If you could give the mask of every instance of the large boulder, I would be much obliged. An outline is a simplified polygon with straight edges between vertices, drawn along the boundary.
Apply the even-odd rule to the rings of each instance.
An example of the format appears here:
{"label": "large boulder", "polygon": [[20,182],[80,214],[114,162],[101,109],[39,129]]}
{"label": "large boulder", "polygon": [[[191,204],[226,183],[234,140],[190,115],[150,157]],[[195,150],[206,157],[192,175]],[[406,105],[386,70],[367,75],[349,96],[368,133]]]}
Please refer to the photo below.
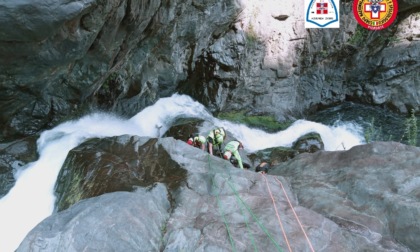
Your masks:
{"label": "large boulder", "polygon": [[180,140],[187,141],[190,135],[193,134],[198,134],[199,132],[199,128],[202,124],[204,120],[197,118],[182,118],[173,123],[171,127],[167,130],[163,136],[164,137],[172,137],[178,140]]}
{"label": "large boulder", "polygon": [[[139,188],[133,192],[115,192],[84,200],[66,211],[61,212],[54,217],[48,219],[38,226],[36,231],[30,232],[17,251],[93,251],[158,251],[162,244],[171,207],[168,198],[166,197],[167,191],[164,185],[158,184],[153,187]],[[40,232],[44,234],[39,236]]]}
{"label": "large boulder", "polygon": [[266,162],[270,164],[270,166],[274,166],[278,165],[283,162],[289,161],[298,155],[302,153],[313,153],[317,151],[324,150],[324,144],[319,134],[315,132],[310,132],[300,137],[294,142],[293,142],[291,147],[273,147],[261,150],[258,151],[249,155],[250,160],[251,159],[255,166],[263,162]]}
{"label": "large boulder", "polygon": [[305,153],[305,152],[309,153],[313,153],[322,150],[324,150],[324,144],[319,133],[314,132],[310,132],[310,133],[304,135],[298,138],[292,145],[292,149],[296,150],[300,153]]}
{"label": "large boulder", "polygon": [[387,247],[393,239],[405,245],[413,251],[417,251],[420,246],[418,237],[420,230],[419,220],[413,216],[420,215],[420,170],[420,148],[413,147],[393,142],[376,142],[371,144],[354,147],[347,151],[328,152],[322,151],[311,154],[302,154],[290,161],[282,164],[272,169],[271,174],[285,176],[289,178],[293,189],[301,205],[313,210],[335,222],[343,228],[363,236],[370,241],[382,244]]}
{"label": "large boulder", "polygon": [[81,200],[116,191],[132,191],[138,187],[145,187],[150,186],[157,182],[165,183],[170,188],[174,189],[185,179],[186,173],[177,163],[172,160],[166,150],[160,145],[156,145],[157,139],[140,138],[126,135],[118,137],[102,139],[95,138],[87,141],[70,151],[60,172],[56,186],[57,200],[57,210],[61,211],[76,203]]}
{"label": "large boulder", "polygon": [[[126,145],[126,150],[147,148],[157,154],[140,158],[141,162],[153,163],[163,155],[179,165],[178,169],[187,171],[187,175],[176,188],[164,183],[154,182],[132,192],[114,192],[80,201],[66,209],[47,218],[29,233],[17,251],[30,251],[40,249],[55,251],[64,247],[69,251],[80,251],[86,248],[112,252],[117,245],[127,251],[151,250],[170,251],[243,251],[260,250],[271,251],[291,249],[297,251],[352,251],[409,251],[418,248],[416,239],[420,234],[418,220],[413,217],[418,215],[418,173],[415,168],[419,166],[420,149],[393,143],[377,143],[365,146],[358,146],[348,151],[332,152],[319,151],[313,154],[303,154],[275,168],[276,172],[285,176],[262,175],[254,172],[235,168],[228,162],[172,138],[164,138],[156,140],[125,136],[112,138]],[[108,159],[97,156],[103,163]],[[154,147],[147,146],[154,140]],[[91,163],[85,163],[87,171]],[[162,147],[165,151],[154,152]],[[104,144],[110,139],[102,139]],[[375,197],[381,188],[381,194]],[[117,147],[116,152],[122,154]]]}

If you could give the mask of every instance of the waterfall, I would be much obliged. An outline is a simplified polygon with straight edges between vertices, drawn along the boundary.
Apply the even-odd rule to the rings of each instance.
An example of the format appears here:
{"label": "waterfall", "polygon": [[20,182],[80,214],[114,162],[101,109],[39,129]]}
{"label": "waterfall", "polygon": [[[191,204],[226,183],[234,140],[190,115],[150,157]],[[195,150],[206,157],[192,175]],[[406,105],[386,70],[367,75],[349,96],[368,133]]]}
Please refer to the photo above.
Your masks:
{"label": "waterfall", "polygon": [[201,130],[208,131],[213,125],[222,126],[232,133],[234,137],[241,140],[244,144],[246,150],[250,152],[270,147],[281,146],[289,146],[299,137],[309,132],[319,132],[324,142],[326,150],[337,150],[348,149],[363,142],[360,129],[357,125],[346,123],[332,127],[305,120],[298,120],[286,130],[275,133],[267,133],[261,130],[250,128],[244,125],[233,123],[215,118],[208,112],[204,106],[187,96],[175,94],[168,98],[162,98],[152,106],[146,108],[130,119],[121,118],[114,115],[99,113],[88,115],[76,120],[63,123],[50,130],[43,132],[37,142],[37,149],[39,153],[39,160],[28,164],[15,174],[16,182],[14,187],[0,201],[0,251],[8,252],[16,249],[29,231],[45,218],[53,213],[55,200],[54,188],[57,177],[67,155],[70,150],[89,138],[97,137],[102,138],[127,134],[154,137],[158,137],[165,133],[175,120],[182,117],[194,117],[206,120]]}

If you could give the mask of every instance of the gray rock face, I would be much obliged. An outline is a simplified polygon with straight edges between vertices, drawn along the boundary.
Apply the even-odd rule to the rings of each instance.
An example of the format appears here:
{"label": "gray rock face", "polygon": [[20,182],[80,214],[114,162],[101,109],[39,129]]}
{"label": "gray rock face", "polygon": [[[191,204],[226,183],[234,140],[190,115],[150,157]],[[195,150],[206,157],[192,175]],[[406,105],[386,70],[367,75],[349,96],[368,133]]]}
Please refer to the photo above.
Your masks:
{"label": "gray rock face", "polygon": [[[418,216],[419,182],[417,184],[420,149],[394,143],[378,143],[355,147],[348,151],[336,152],[317,152],[313,154],[303,154],[288,162],[276,167],[271,175],[264,176],[254,172],[236,169],[226,161],[208,154],[181,141],[163,137],[156,142],[156,147],[165,149],[172,160],[188,172],[187,180],[177,188],[171,188],[160,183],[130,192],[114,192],[83,200],[63,211],[50,216],[31,231],[16,251],[56,251],[63,247],[68,251],[94,250],[109,251],[121,250],[128,251],[252,251],[256,250],[272,251],[288,249],[287,240],[292,251],[311,251],[310,246],[316,251],[415,251],[420,246],[415,238],[420,235]],[[124,141],[125,135],[118,142],[127,142],[126,150],[140,147],[133,141]],[[299,226],[291,205],[303,226]],[[287,237],[283,236],[282,227]],[[306,233],[310,242],[305,239]]]}
{"label": "gray rock face", "polygon": [[2,136],[6,138],[18,135],[28,135],[55,124],[72,113],[81,112],[98,107],[102,109],[113,109],[124,115],[132,115],[161,97],[174,93],[178,81],[186,77],[188,64],[192,64],[203,48],[207,47],[213,34],[220,34],[234,19],[239,10],[233,1],[221,3],[217,1],[204,2],[144,1],[115,0],[109,1],[69,1],[52,0],[48,1],[12,1],[0,3],[0,19],[9,25],[0,28],[0,102],[1,112],[0,121]]}
{"label": "gray rock face", "polygon": [[[418,29],[412,27],[418,27],[418,21],[415,14],[400,15],[394,26],[378,32],[374,32],[366,30],[357,25],[352,12],[351,3],[345,3],[340,8],[344,10],[341,16],[340,29],[327,29],[323,31],[311,30],[302,53],[300,92],[303,92],[302,102],[306,108],[316,105],[327,105],[345,100],[350,100],[368,104],[383,105],[405,114],[412,108],[419,111],[419,99],[417,75],[419,68],[419,58],[420,40],[410,39],[418,36]],[[416,35],[402,34],[408,30]]]}
{"label": "gray rock face", "polygon": [[55,0],[36,0],[34,1],[24,0],[22,1],[4,1],[0,6],[0,19],[7,25],[3,25],[0,29],[0,40],[7,42],[28,42],[41,41],[51,36],[67,21],[79,16],[91,8],[98,1],[92,0],[73,1]]}
{"label": "gray rock face", "polygon": [[399,19],[391,28],[377,32],[359,31],[351,10],[351,2],[342,2],[340,29],[304,29],[301,16],[303,5],[271,0],[255,3],[233,0],[220,2],[215,0],[207,1],[192,0],[186,1],[72,0],[24,1],[0,1],[0,19],[5,25],[0,28],[0,139],[12,139],[17,136],[30,135],[56,124],[60,121],[92,109],[111,110],[121,115],[130,116],[156,101],[177,91],[189,94],[213,111],[242,110],[258,113],[272,113],[279,120],[299,117],[301,113],[348,99],[370,104],[385,105],[404,113],[411,108],[419,110],[418,76],[419,60],[418,19],[415,12],[419,5],[418,1],[400,1]]}
{"label": "gray rock face", "polygon": [[167,190],[163,185],[159,184],[153,188],[148,189],[142,188],[132,193],[126,192],[116,192],[82,201],[70,209],[57,214],[57,218],[50,218],[37,227],[44,234],[40,237],[38,231],[31,232],[26,240],[22,242],[17,251],[58,251],[158,251],[161,245],[164,226],[169,216],[170,205],[166,196]]}
{"label": "gray rock face", "polygon": [[[417,251],[420,246],[418,238],[419,226],[418,221],[412,217],[420,214],[420,170],[420,149],[396,143],[375,142],[377,143],[367,145],[357,146],[345,152],[318,152],[312,155],[303,154],[292,160],[273,169],[271,173],[284,176],[290,179],[291,185],[299,200],[300,204],[319,213],[337,223],[342,228],[363,236],[370,241],[382,244],[385,248],[389,248],[390,241],[394,239],[408,247],[413,251]],[[324,203],[328,202],[328,206]]]}
{"label": "gray rock face", "polygon": [[38,157],[36,146],[36,141],[37,137],[28,137],[23,139],[18,140],[5,144],[0,144],[0,198],[7,194],[12,187],[15,183],[15,179],[14,174],[19,171],[23,169],[26,164],[30,162],[35,161]]}

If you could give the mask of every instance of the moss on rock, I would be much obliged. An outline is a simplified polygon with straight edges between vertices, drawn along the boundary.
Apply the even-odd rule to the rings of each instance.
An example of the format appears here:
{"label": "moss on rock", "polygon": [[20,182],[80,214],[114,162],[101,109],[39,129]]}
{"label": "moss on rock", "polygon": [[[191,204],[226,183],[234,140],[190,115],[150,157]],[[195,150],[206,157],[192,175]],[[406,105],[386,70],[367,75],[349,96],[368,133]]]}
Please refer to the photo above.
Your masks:
{"label": "moss on rock", "polygon": [[273,115],[251,115],[244,111],[234,111],[230,112],[221,112],[215,116],[220,119],[231,121],[237,123],[241,123],[247,125],[247,126],[264,130],[268,132],[275,132],[286,129],[288,127],[293,123],[290,121],[284,122],[280,122],[275,119]]}

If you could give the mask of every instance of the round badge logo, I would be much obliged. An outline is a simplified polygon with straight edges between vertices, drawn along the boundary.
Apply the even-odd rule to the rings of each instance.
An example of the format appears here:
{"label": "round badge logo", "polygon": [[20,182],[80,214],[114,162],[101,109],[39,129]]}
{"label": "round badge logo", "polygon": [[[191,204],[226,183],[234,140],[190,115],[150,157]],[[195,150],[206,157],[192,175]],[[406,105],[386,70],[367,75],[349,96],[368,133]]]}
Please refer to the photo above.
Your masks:
{"label": "round badge logo", "polygon": [[360,25],[367,29],[372,30],[380,30],[385,28],[392,24],[396,17],[398,11],[398,7],[397,0],[354,0],[353,5],[353,12],[356,19]]}

